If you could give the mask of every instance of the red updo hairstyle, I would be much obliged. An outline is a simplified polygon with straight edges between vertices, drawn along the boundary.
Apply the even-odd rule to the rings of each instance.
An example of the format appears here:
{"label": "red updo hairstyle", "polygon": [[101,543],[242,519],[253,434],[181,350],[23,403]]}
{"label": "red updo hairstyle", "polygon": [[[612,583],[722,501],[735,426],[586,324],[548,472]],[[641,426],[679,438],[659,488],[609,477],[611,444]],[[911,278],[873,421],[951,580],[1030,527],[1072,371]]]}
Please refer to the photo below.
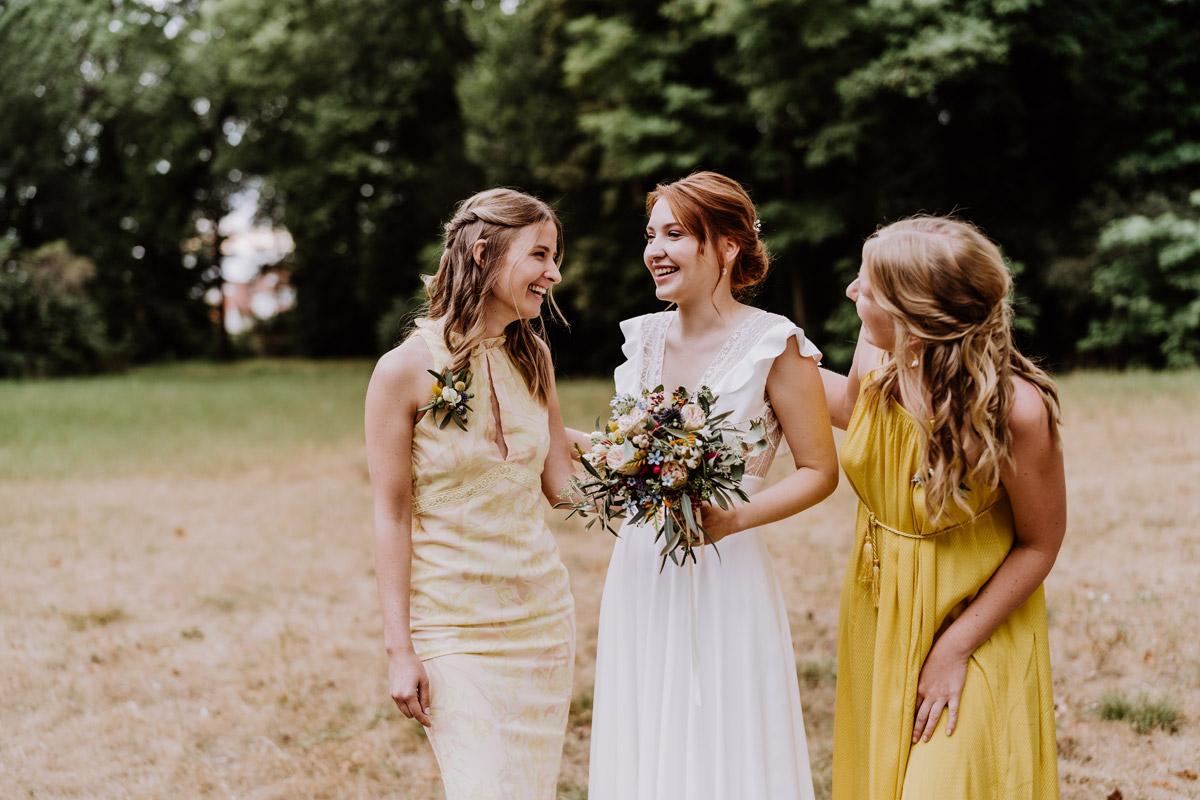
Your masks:
{"label": "red updo hairstyle", "polygon": [[747,192],[738,182],[718,173],[703,170],[671,183],[659,184],[647,195],[646,208],[648,216],[661,198],[667,201],[677,221],[688,233],[697,237],[702,253],[708,242],[728,237],[738,244],[738,253],[732,264],[725,263],[723,251],[717,249],[718,266],[730,269],[731,289],[739,296],[750,294],[766,277],[770,262],[770,255],[759,237],[756,210]]}

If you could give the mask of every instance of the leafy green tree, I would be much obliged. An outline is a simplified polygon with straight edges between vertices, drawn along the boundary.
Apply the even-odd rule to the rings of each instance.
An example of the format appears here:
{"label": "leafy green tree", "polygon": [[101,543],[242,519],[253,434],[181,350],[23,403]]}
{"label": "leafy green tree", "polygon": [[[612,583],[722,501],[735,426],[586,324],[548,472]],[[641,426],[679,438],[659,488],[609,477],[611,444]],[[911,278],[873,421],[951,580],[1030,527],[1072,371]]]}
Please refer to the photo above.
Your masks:
{"label": "leafy green tree", "polygon": [[1087,337],[1079,343],[1083,351],[1104,354],[1109,364],[1150,366],[1193,367],[1200,364],[1200,212],[1200,190],[1191,194],[1191,213],[1184,217],[1169,211],[1153,218],[1137,215],[1113,221],[1105,229],[1097,245],[1101,264],[1094,274],[1093,290],[1099,306],[1107,312],[1100,318],[1092,320]]}
{"label": "leafy green tree", "polygon": [[207,169],[184,76],[190,73],[175,39],[185,32],[197,3],[97,4],[73,0],[9,3],[0,15],[0,68],[6,76],[0,127],[0,151],[13,154],[0,164],[0,225],[31,249],[61,238],[97,265],[92,289],[107,328],[126,356],[138,360],[200,353],[212,328],[203,296],[213,274],[181,259],[180,243],[194,232],[192,213],[196,173]]}
{"label": "leafy green tree", "polygon": [[36,250],[14,255],[12,239],[0,242],[0,331],[0,377],[42,377],[98,371],[106,367],[112,353],[100,313],[86,289],[95,274],[95,266],[90,260],[74,255],[63,241],[46,244]]}
{"label": "leafy green tree", "polygon": [[454,92],[457,67],[470,53],[461,29],[465,9],[454,3],[346,2],[339,0],[221,0],[205,6],[205,24],[216,40],[211,53],[226,63],[233,111],[224,123],[240,138],[231,164],[265,181],[265,217],[288,228],[296,245],[291,262],[298,303],[290,323],[299,352],[322,356],[374,353],[376,324],[397,298],[418,292],[422,248],[433,238],[455,202],[483,186],[477,171],[463,156],[463,129]]}

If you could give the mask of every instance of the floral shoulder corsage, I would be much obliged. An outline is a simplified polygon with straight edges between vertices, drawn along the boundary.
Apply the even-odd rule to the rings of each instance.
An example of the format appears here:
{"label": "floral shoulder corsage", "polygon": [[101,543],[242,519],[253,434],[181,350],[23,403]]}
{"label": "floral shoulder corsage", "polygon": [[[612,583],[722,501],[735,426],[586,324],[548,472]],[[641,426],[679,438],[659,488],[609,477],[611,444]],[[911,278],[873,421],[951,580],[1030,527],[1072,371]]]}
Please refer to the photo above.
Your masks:
{"label": "floral shoulder corsage", "polygon": [[[467,414],[471,409],[467,402],[475,396],[468,392],[473,378],[466,367],[456,374],[448,367],[440,374],[432,370],[427,370],[436,380],[431,386],[432,398],[429,403],[417,411],[429,411],[438,429],[443,429],[452,421],[462,430],[466,431]],[[444,416],[438,421],[438,411],[444,412]]]}

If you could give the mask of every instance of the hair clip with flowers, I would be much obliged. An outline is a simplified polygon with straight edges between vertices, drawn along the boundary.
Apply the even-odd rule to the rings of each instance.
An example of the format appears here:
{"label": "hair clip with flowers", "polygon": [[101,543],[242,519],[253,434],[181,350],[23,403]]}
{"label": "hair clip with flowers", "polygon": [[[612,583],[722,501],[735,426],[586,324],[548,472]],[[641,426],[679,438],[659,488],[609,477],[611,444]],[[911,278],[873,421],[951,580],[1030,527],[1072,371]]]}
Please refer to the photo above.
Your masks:
{"label": "hair clip with flowers", "polygon": [[761,220],[756,217],[753,224],[753,228],[757,234],[761,232]]}
{"label": "hair clip with flowers", "polygon": [[[440,374],[432,370],[427,370],[436,380],[431,386],[432,398],[429,403],[417,411],[429,411],[438,429],[443,429],[452,421],[462,430],[466,431],[467,413],[472,410],[467,402],[474,396],[467,391],[471,385],[472,377],[468,369],[464,367],[457,375],[448,367]],[[439,423],[437,413],[443,411],[444,415]]]}

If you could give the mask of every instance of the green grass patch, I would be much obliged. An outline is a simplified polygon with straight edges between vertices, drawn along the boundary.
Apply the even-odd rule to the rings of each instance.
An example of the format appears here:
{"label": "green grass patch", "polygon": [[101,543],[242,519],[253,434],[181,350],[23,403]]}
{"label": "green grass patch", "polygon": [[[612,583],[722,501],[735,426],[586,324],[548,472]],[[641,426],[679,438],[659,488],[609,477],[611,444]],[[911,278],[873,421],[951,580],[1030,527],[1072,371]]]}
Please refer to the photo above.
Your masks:
{"label": "green grass patch", "polygon": [[601,423],[607,422],[611,411],[609,404],[615,390],[611,378],[599,379],[577,379],[560,382],[557,387],[561,409],[566,426],[588,432],[594,430],[598,418]]}
{"label": "green grass patch", "polygon": [[179,471],[198,476],[253,466],[268,452],[272,458],[295,457],[300,450],[362,438],[363,399],[373,364],[365,361],[335,362],[256,360],[231,364],[191,363],[140,368],[125,374],[89,378],[0,382],[0,480],[132,474],[150,471]]}
{"label": "green grass patch", "polygon": [[111,607],[83,613],[67,613],[63,615],[70,629],[77,632],[96,627],[103,627],[130,619],[129,615],[124,609],[117,607]]}
{"label": "green grass patch", "polygon": [[591,692],[586,691],[573,696],[569,710],[568,727],[572,728],[590,725],[592,720],[593,697]]}
{"label": "green grass patch", "polygon": [[[116,476],[154,472],[199,476],[212,475],[290,461],[327,446],[354,448],[362,446],[363,402],[373,363],[367,360],[322,361],[258,359],[231,363],[192,362],[138,368],[123,374],[85,378],[0,381],[0,480]],[[1173,372],[1089,372],[1063,376],[1062,387],[1068,418],[1096,405],[1096,397],[1104,397],[1108,409],[1115,397],[1133,403],[1150,399],[1164,414],[1176,405],[1191,405],[1200,392],[1200,370]],[[610,377],[562,381],[557,388],[566,425],[588,432],[608,417],[613,385]]]}
{"label": "green grass patch", "polygon": [[1120,692],[1110,692],[1102,696],[1098,710],[1101,719],[1109,721],[1128,721],[1137,733],[1147,733],[1157,728],[1172,733],[1177,733],[1182,724],[1182,714],[1176,702],[1166,694],[1153,697],[1144,693],[1132,698]]}
{"label": "green grass patch", "polygon": [[837,671],[836,659],[828,658],[803,660],[797,664],[797,674],[801,681],[810,688],[815,688],[824,684],[832,686],[836,685]]}

